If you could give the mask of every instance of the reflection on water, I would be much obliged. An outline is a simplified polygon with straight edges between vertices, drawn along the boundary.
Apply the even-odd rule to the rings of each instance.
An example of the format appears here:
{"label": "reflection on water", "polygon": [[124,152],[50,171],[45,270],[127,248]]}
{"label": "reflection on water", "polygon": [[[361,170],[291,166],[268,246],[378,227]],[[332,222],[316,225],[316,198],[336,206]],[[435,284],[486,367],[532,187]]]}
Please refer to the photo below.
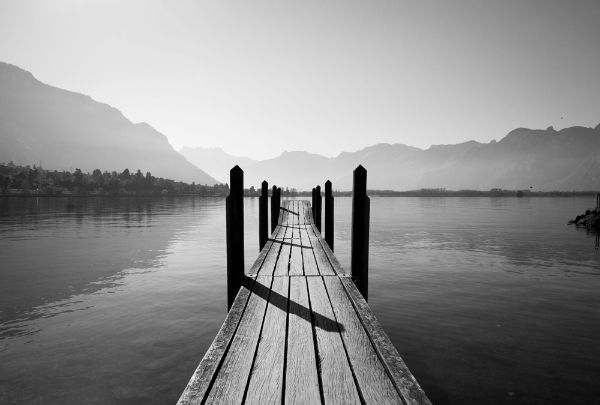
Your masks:
{"label": "reflection on water", "polygon": [[[472,404],[521,403],[600,403],[600,348],[597,344],[600,333],[600,254],[594,247],[595,236],[565,224],[572,215],[585,209],[592,201],[585,198],[542,198],[538,199],[486,198],[371,198],[370,305],[408,365],[434,403]],[[349,224],[342,219],[350,216],[351,207],[346,202],[336,198],[336,253],[345,267],[349,268]]]}
{"label": "reflection on water", "polygon": [[[0,403],[174,403],[220,327],[226,312],[224,199],[175,198],[0,199]],[[584,198],[375,198],[371,198],[370,273],[370,304],[406,362],[434,403],[595,403],[600,399],[597,337],[600,333],[600,262],[597,235],[566,226],[567,220],[592,202]],[[349,269],[351,199],[336,198],[336,253],[345,268]],[[246,267],[250,267],[258,252],[257,221],[258,199],[245,199]]]}
{"label": "reflection on water", "polygon": [[177,211],[168,213],[168,219],[158,222],[158,214],[169,211],[169,204],[165,201],[134,199],[73,199],[37,199],[3,199],[0,214],[0,236],[2,240],[4,253],[0,253],[2,264],[16,270],[4,275],[0,287],[1,328],[0,335],[27,333],[25,326],[29,320],[61,314],[68,306],[63,301],[75,296],[91,294],[104,289],[117,287],[126,273],[125,269],[143,269],[148,270],[159,267],[174,233],[185,225],[185,215],[177,215]]}
{"label": "reflection on water", "polygon": [[[91,199],[41,198],[37,199],[0,199],[0,356],[0,402],[35,403],[155,403],[173,402],[181,392],[197,363],[215,335],[226,312],[225,292],[224,199],[179,198],[175,199],[97,198]],[[247,257],[257,254],[257,235],[247,234]],[[254,226],[254,200],[248,199],[246,204],[248,227]]]}

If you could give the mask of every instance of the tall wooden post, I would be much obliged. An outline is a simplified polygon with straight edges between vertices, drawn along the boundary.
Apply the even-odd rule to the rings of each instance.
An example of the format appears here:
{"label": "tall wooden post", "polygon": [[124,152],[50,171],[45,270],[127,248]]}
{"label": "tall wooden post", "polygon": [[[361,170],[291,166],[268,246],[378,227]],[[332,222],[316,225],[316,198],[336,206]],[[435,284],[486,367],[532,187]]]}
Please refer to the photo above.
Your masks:
{"label": "tall wooden post", "polygon": [[245,277],[244,264],[244,223],[243,200],[243,170],[237,165],[230,170],[230,193],[226,200],[226,227],[227,261],[227,280],[228,310],[230,309],[237,294],[242,285],[243,279]]}
{"label": "tall wooden post", "polygon": [[315,190],[315,220],[317,229],[318,229],[320,233],[322,228],[321,226],[322,222],[321,220],[322,216],[321,217],[322,211],[322,202],[321,189],[320,185],[318,185]]}
{"label": "tall wooden post", "polygon": [[313,221],[316,222],[316,208],[315,210],[316,202],[316,197],[315,192],[316,194],[316,188],[314,188],[313,187],[312,192],[311,208],[313,219]]}
{"label": "tall wooden post", "polygon": [[600,193],[598,193],[596,197],[597,197],[597,201],[596,210],[599,210],[600,208]]}
{"label": "tall wooden post", "polygon": [[278,224],[278,220],[280,215],[281,201],[281,189],[279,186],[277,189],[277,193],[276,206],[277,204],[276,210],[277,208],[276,217],[276,224]]}
{"label": "tall wooden post", "polygon": [[332,184],[330,180],[327,180],[325,184],[325,240],[328,245],[333,252],[334,249],[334,199],[332,193]]}
{"label": "tall wooden post", "polygon": [[370,200],[366,193],[367,173],[366,169],[360,164],[353,172],[352,226],[351,241],[351,272],[353,281],[363,296],[365,300],[368,300],[368,262],[369,238]]}
{"label": "tall wooden post", "polygon": [[267,241],[268,237],[268,182],[263,180],[261,188],[261,195],[259,198],[259,252],[263,249]]}
{"label": "tall wooden post", "polygon": [[272,188],[271,201],[271,232],[272,234],[277,225],[279,209],[277,205],[277,186],[274,185]]}

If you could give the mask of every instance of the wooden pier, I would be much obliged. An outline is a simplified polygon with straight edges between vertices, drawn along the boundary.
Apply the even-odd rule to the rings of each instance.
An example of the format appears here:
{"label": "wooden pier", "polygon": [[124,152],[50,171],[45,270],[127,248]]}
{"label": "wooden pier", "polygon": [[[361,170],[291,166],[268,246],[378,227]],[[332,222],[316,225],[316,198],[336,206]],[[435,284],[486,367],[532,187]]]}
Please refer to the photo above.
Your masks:
{"label": "wooden pier", "polygon": [[[426,396],[379,324],[361,293],[350,276],[345,273],[315,223],[312,208],[308,201],[296,200],[279,202],[279,192],[274,188],[275,206],[279,213],[276,225],[264,244],[251,269],[240,277],[241,282],[224,323],[181,396],[177,404],[284,404],[430,404]],[[228,259],[234,260],[235,246],[230,250],[229,245],[236,242],[228,236]],[[235,220],[228,218],[228,232],[235,232]],[[235,207],[236,203],[228,200],[228,207]],[[263,192],[269,189],[264,182]],[[235,275],[235,267],[228,268]],[[319,211],[321,202],[315,203]]]}

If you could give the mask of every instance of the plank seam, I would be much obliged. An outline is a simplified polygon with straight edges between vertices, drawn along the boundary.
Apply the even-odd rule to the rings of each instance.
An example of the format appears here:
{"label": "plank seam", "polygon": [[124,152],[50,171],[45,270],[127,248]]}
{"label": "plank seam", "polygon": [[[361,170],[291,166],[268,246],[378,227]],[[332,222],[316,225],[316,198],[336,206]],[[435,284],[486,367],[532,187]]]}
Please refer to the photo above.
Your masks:
{"label": "plank seam", "polygon": [[[404,404],[409,404],[408,400],[402,392],[391,370],[390,366],[381,352],[380,348],[376,343],[369,328],[365,325],[365,321],[361,315],[358,306],[353,297],[348,290],[348,288],[343,281],[341,282],[342,286],[352,305],[364,330],[365,330],[370,342],[373,347],[375,352],[383,365],[386,372],[391,381]],[[413,380],[413,381],[421,392],[422,390],[413,375],[409,372]],[[381,331],[385,336],[392,346],[397,351],[391,342],[384,330],[380,327]],[[398,352],[398,356],[406,368],[406,365]]]}
{"label": "plank seam", "polygon": [[343,348],[352,374],[355,385],[361,401],[361,404],[365,404],[365,400],[364,398],[354,370],[354,368],[350,358],[344,337],[339,328],[340,324],[333,306],[330,295],[328,290],[327,285],[322,277],[321,277],[323,284],[329,303],[331,307],[331,311],[336,323],[338,330],[339,335],[341,339]]}
{"label": "plank seam", "polygon": [[329,263],[337,276],[346,276],[346,275],[338,261],[334,263],[328,250],[323,247],[327,244],[322,242],[323,238],[318,229],[315,232],[316,225],[311,225],[311,229],[316,238],[318,242],[321,246]]}
{"label": "plank seam", "polygon": [[[253,358],[247,380],[244,389],[244,393],[242,399],[242,404],[245,403],[251,379],[255,364],[256,358],[260,344],[262,336],[263,329],[267,311],[269,308],[271,293],[273,286],[273,280],[272,276],[269,288],[269,293],[267,297],[267,304],[264,309],[263,316],[256,346],[254,350]],[[256,278],[255,281],[256,284]]]}
{"label": "plank seam", "polygon": [[[318,275],[321,276],[322,276],[321,269],[318,262],[312,242],[309,237],[308,239],[311,249],[310,249],[315,259],[315,263],[318,271]],[[308,226],[306,226],[306,231],[308,235],[309,229],[308,231]]]}
{"label": "plank seam", "polygon": [[[279,260],[280,255],[283,244],[284,243],[278,243],[277,252],[277,257],[273,266],[273,269],[270,276],[274,276],[275,271],[278,259]],[[274,238],[272,242],[273,246],[276,242],[278,242],[276,239],[281,231],[282,228],[278,225],[277,233]],[[261,266],[258,271],[257,274],[259,274],[262,269],[262,263]],[[286,232],[284,229],[282,238],[283,240]],[[265,255],[265,259],[266,261],[266,257]]]}
{"label": "plank seam", "polygon": [[316,331],[316,323],[312,306],[310,290],[307,278],[303,279],[305,280],[308,301],[310,313],[311,321],[311,331],[313,338],[313,342],[315,353],[315,357],[317,372],[318,381],[321,404],[325,404],[324,395],[324,391],[322,379],[322,375],[320,355],[317,338]]}
{"label": "plank seam", "polygon": [[287,369],[288,346],[289,332],[289,319],[290,303],[291,285],[291,281],[288,277],[287,307],[286,305],[286,321],[285,338],[284,351],[283,368],[282,391],[282,398],[281,403],[285,404],[286,381]]}
{"label": "plank seam", "polygon": [[246,299],[242,313],[237,323],[234,331],[232,334],[225,350],[219,361],[219,363],[212,376],[209,384],[205,392],[200,405],[204,405],[210,394],[210,393],[222,366],[232,344],[235,336],[241,323],[251,296],[254,285],[256,282],[256,278],[253,279],[252,287]]}
{"label": "plank seam", "polygon": [[355,312],[361,324],[367,335],[372,346],[380,361],[384,366],[386,373],[390,379],[402,401],[406,404],[406,402],[402,394],[399,389],[393,376],[392,376],[388,366],[380,351],[374,341],[369,330],[366,326],[364,321],[355,303],[343,282],[341,282],[344,291],[348,297]]}

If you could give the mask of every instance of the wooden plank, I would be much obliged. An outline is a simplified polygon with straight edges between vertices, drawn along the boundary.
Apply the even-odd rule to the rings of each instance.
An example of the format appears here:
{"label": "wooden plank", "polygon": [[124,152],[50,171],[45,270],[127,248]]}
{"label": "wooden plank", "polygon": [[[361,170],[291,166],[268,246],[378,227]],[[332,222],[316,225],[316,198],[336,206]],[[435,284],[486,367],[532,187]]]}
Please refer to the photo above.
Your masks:
{"label": "wooden plank", "polygon": [[308,234],[308,232],[305,227],[304,229],[300,229],[300,240],[302,247],[301,252],[302,250],[304,275],[319,275],[319,272],[311,243]]}
{"label": "wooden plank", "polygon": [[[248,272],[248,276],[256,275],[260,270],[264,266],[268,256],[274,254],[276,255],[279,249],[280,244],[275,242],[273,239],[269,239],[263,249],[259,254],[253,265]],[[275,237],[279,233],[280,229],[275,231]]]}
{"label": "wooden plank", "polygon": [[289,271],[289,276],[299,276],[304,275],[303,260],[302,256],[303,254],[302,250],[303,250],[300,239],[291,239],[291,249]]}
{"label": "wooden plank", "polygon": [[295,205],[295,201],[290,199],[288,208],[290,211],[288,214],[288,226],[290,227],[294,227],[295,219],[296,219],[294,207]]}
{"label": "wooden plank", "polygon": [[294,202],[294,208],[293,210],[295,214],[294,217],[294,221],[293,223],[295,228],[297,228],[299,224],[299,202],[300,201],[296,200]]}
{"label": "wooden plank", "polygon": [[299,225],[303,225],[305,222],[305,212],[304,214],[305,206],[305,201],[299,201],[298,214],[299,212],[298,221]]}
{"label": "wooden plank", "polygon": [[[285,227],[277,227],[274,232],[274,234],[267,244],[270,248],[266,254],[262,263],[254,273],[249,274],[269,275],[268,276],[272,275],[275,267],[281,246],[281,242],[285,233]],[[264,253],[266,248],[261,251],[261,255]]]}
{"label": "wooden plank", "polygon": [[310,203],[309,201],[305,201],[304,208],[303,207],[304,217],[304,223],[307,224],[312,222],[312,215]]}
{"label": "wooden plank", "polygon": [[304,278],[296,277],[290,277],[290,283],[288,332],[285,395],[285,404],[317,404],[321,402],[313,333],[306,282]]}
{"label": "wooden plank", "polygon": [[318,355],[324,403],[361,404],[360,399],[343,345],[340,334],[340,326],[336,321],[324,285],[322,277],[306,277],[308,287],[318,349]]}
{"label": "wooden plank", "polygon": [[[286,234],[286,238],[289,239],[293,239],[295,235],[297,238],[297,234],[298,230],[295,228],[294,228],[292,223],[289,223],[287,226],[289,233]],[[292,218],[292,214],[288,217],[291,219]],[[293,234],[296,233],[296,235]]]}
{"label": "wooden plank", "polygon": [[274,276],[287,276],[288,274],[290,254],[290,239],[287,238],[287,236],[292,234],[292,228],[285,227],[285,237],[281,243],[281,247],[273,273]]}
{"label": "wooden plank", "polygon": [[278,225],[274,232],[271,238],[277,241],[281,241],[284,239],[285,235],[285,228],[287,227],[280,225]]}
{"label": "wooden plank", "polygon": [[401,403],[402,400],[372,344],[368,335],[363,326],[338,277],[325,277],[324,280],[337,321],[345,327],[341,333],[354,374],[364,401],[368,403],[386,404],[391,403]]}
{"label": "wooden plank", "polygon": [[315,257],[319,271],[320,275],[334,275],[336,274],[320,242],[318,241],[322,239],[318,230],[314,224],[307,227],[307,232]]}
{"label": "wooden plank", "polygon": [[240,319],[242,319],[247,302],[251,294],[249,289],[243,285],[238,294],[225,320],[213,342],[196,369],[184,391],[178,401],[177,405],[193,405],[200,404],[203,399],[206,395],[216,373],[238,327]]}
{"label": "wooden plank", "polygon": [[278,220],[278,224],[283,225],[287,225],[288,212],[286,207],[287,203],[285,200],[280,207],[280,210]]}
{"label": "wooden plank", "polygon": [[284,379],[284,362],[286,338],[286,330],[288,299],[288,291],[289,277],[278,277],[273,280],[267,309],[247,391],[245,402],[253,404],[281,404],[282,400]]}
{"label": "wooden plank", "polygon": [[312,215],[311,207],[308,203],[304,209],[306,221],[304,222],[307,224],[312,224],[314,223],[314,219]]}
{"label": "wooden plank", "polygon": [[[317,238],[322,249],[328,258],[331,265],[334,271],[337,275],[344,276],[350,276],[350,274],[346,273],[339,262],[339,261],[335,255],[331,250],[328,245],[323,238]],[[318,229],[313,231],[318,232]]]}
{"label": "wooden plank", "polygon": [[366,302],[350,278],[339,278],[345,289],[363,324],[372,342],[374,347],[382,360],[398,391],[401,395],[405,403],[413,405],[422,404],[426,405],[431,403],[393,345],[390,340]]}
{"label": "wooden plank", "polygon": [[[251,293],[247,305],[236,332],[207,398],[207,402],[213,404],[226,404],[241,403],[250,372],[260,333],[260,327],[265,314],[266,300],[257,294]],[[270,287],[272,281],[271,277],[256,278],[262,284]]]}

